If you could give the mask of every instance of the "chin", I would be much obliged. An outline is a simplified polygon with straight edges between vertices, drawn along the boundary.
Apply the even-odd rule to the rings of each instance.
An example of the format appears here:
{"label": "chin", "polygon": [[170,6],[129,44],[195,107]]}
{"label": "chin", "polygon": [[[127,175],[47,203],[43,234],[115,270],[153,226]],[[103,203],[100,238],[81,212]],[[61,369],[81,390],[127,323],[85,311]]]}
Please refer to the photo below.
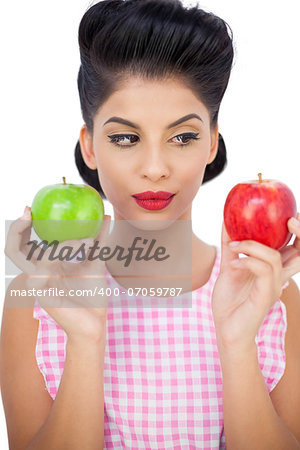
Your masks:
{"label": "chin", "polygon": [[165,219],[161,219],[157,217],[152,217],[154,218],[145,219],[133,220],[127,219],[127,222],[133,227],[139,230],[150,231],[155,231],[164,230],[170,227],[175,221],[176,223],[176,219],[169,219],[171,220]]}

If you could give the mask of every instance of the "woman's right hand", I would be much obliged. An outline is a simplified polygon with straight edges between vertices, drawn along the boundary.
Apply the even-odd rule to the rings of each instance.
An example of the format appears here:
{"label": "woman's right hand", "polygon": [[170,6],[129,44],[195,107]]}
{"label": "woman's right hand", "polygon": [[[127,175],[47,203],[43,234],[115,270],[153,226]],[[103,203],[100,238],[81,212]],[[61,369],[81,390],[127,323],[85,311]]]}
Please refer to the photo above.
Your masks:
{"label": "woman's right hand", "polygon": [[[48,248],[41,259],[36,259],[41,249],[38,248],[31,258],[27,259],[30,249],[27,244],[30,239],[32,224],[30,208],[26,207],[23,216],[13,222],[9,229],[4,253],[25,273],[25,282],[28,289],[37,289],[46,290],[45,295],[36,297],[41,307],[57,322],[70,338],[77,339],[102,339],[105,335],[107,304],[106,290],[107,286],[104,270],[106,265],[100,258],[90,261],[86,256],[85,260],[76,264],[58,259],[53,260],[49,258],[52,248]],[[58,255],[62,247],[71,246],[73,255],[84,244],[85,253],[88,254],[88,248],[93,246],[93,239],[63,241],[58,245],[54,255]],[[110,216],[105,215],[103,224],[96,239],[98,247],[104,246],[109,232]],[[53,292],[60,290],[65,295],[57,296],[47,295],[51,287]],[[87,289],[93,296],[85,294]]]}

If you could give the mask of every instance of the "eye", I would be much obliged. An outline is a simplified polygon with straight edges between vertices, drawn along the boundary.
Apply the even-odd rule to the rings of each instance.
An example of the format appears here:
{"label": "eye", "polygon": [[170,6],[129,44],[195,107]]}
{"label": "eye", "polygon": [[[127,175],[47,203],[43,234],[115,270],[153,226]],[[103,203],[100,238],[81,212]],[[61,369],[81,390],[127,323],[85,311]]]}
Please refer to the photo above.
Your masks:
{"label": "eye", "polygon": [[[201,139],[197,137],[199,133],[183,133],[185,134],[178,135],[171,139],[175,139],[179,138],[181,139],[181,143],[179,143],[180,147],[183,147],[188,145],[191,144],[192,140],[196,140]],[[187,138],[188,140],[188,142],[187,143],[183,143]]]}
{"label": "eye", "polygon": [[[118,134],[114,135],[109,135],[110,140],[109,142],[119,147],[130,147],[134,146],[136,141],[140,138],[139,137],[135,135],[125,134]],[[190,144],[192,140],[196,140],[201,139],[197,137],[199,133],[185,133],[178,135],[171,139],[176,139],[180,138],[182,142],[179,142],[179,146],[182,147],[186,146]],[[188,142],[183,142],[184,139],[184,141],[188,140]],[[133,143],[132,141],[133,138]]]}
{"label": "eye", "polygon": [[[135,138],[138,139],[138,136],[134,135],[116,134],[117,135],[113,135],[107,136],[111,139],[109,142],[120,147],[130,147],[133,145],[128,145],[128,142],[131,142],[131,138]],[[122,142],[124,143],[121,143]]]}

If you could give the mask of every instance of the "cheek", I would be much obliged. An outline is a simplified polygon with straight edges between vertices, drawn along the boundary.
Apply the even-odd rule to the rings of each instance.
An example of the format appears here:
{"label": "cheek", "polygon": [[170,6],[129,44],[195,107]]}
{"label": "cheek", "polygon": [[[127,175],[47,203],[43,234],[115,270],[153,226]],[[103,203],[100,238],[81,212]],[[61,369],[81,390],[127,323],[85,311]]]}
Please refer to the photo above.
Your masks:
{"label": "cheek", "polygon": [[185,186],[182,193],[186,202],[190,202],[194,198],[202,184],[207,163],[207,155],[205,151],[199,152],[191,158],[187,158],[186,162],[182,165],[180,169],[181,175],[180,180],[181,186]]}
{"label": "cheek", "polygon": [[184,196],[187,198],[194,197],[197,193],[202,183],[204,175],[205,169],[205,167],[201,166],[202,167],[194,168],[193,171],[188,172],[190,173],[182,180],[182,186],[184,186]]}
{"label": "cheek", "polygon": [[183,159],[178,167],[178,169],[185,180],[189,185],[193,181],[197,182],[198,179],[201,179],[205,171],[206,166],[207,162],[207,156],[205,151],[201,151],[199,148],[198,151],[188,155]]}
{"label": "cheek", "polygon": [[121,185],[122,178],[120,172],[118,168],[118,162],[111,159],[113,158],[108,157],[103,150],[100,155],[99,150],[96,153],[97,168],[98,172],[98,176],[100,184],[106,195],[108,199],[112,198],[115,192],[122,192],[122,190],[118,189],[118,185]]}

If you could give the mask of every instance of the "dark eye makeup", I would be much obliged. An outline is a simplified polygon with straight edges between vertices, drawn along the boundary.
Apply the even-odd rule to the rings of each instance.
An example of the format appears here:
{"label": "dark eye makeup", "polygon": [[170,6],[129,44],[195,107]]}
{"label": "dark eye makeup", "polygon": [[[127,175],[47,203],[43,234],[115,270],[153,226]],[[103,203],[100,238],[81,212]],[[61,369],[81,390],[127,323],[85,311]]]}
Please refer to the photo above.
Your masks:
{"label": "dark eye makeup", "polygon": [[[119,147],[133,147],[138,140],[140,138],[136,135],[132,134],[117,134],[113,135],[109,135],[110,140],[109,142]],[[182,133],[182,134],[175,136],[170,139],[174,139],[178,138],[181,139],[181,143],[178,144],[179,147],[185,147],[191,144],[193,140],[198,140],[201,138],[197,137],[200,133]],[[120,142],[124,142],[125,139],[130,140],[131,144],[123,144]],[[189,141],[185,143],[183,141],[187,139]],[[134,142],[131,141],[131,138],[133,138]]]}

